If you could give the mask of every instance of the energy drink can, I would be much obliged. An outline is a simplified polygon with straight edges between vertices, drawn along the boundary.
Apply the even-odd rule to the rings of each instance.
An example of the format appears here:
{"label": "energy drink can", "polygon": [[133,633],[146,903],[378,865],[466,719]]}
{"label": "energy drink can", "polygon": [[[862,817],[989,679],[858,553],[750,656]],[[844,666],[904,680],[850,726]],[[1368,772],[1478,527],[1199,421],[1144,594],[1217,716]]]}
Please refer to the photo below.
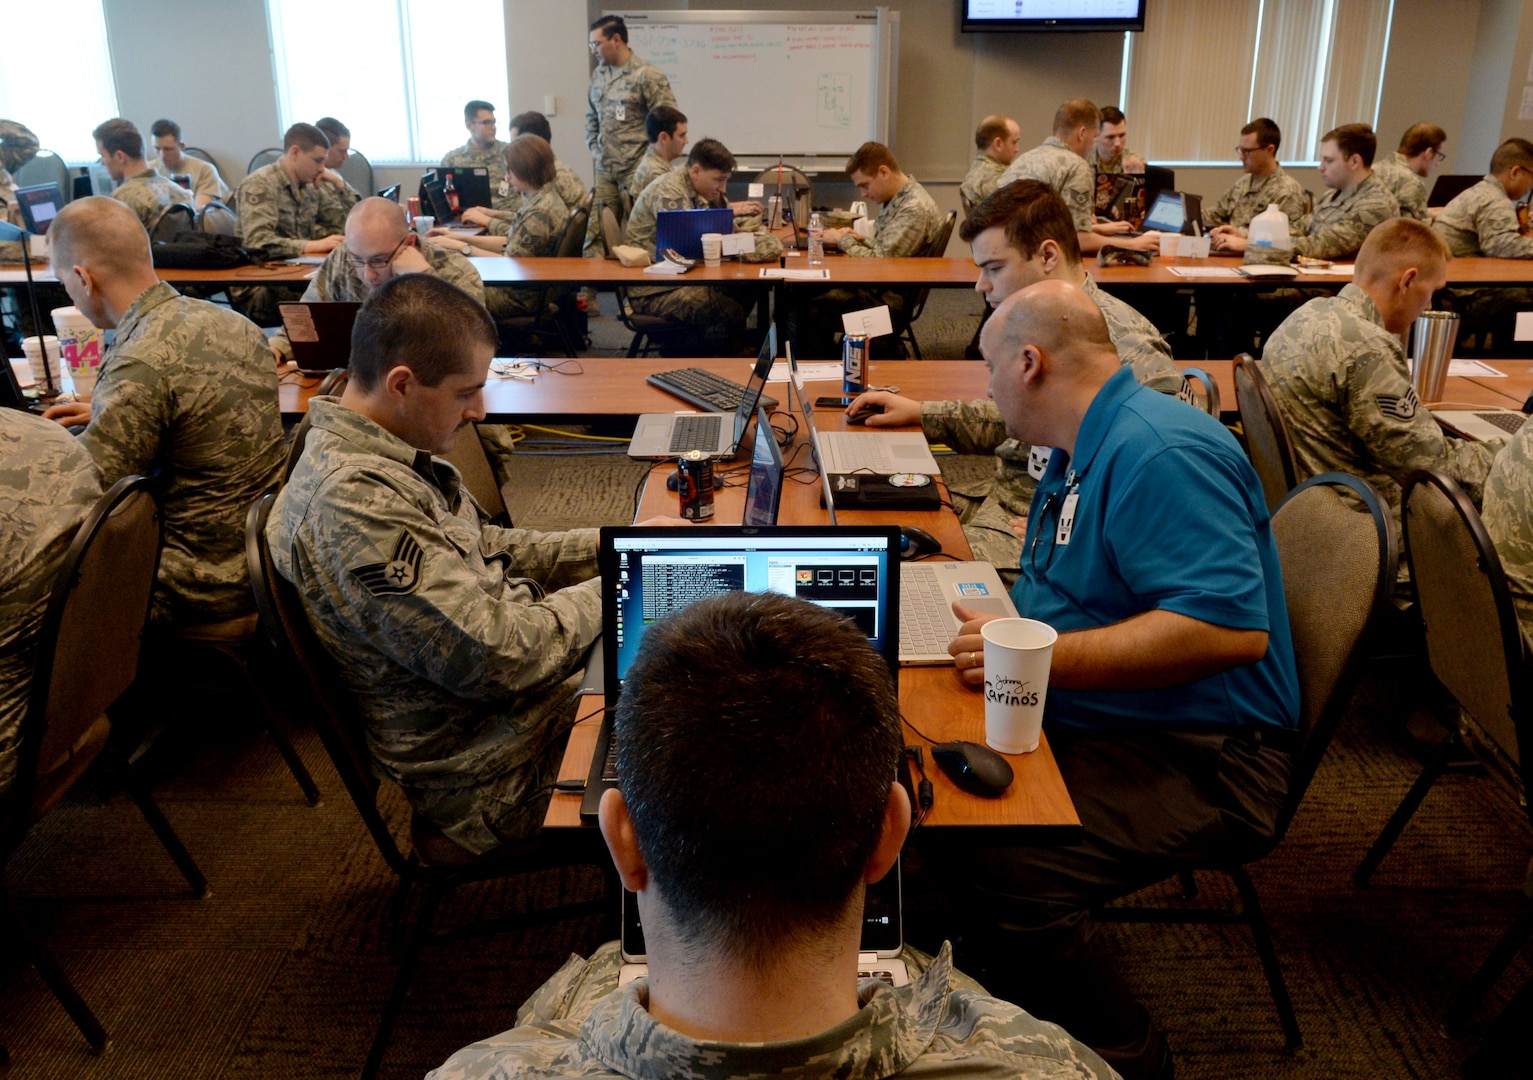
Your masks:
{"label": "energy drink can", "polygon": [[703,521],[711,519],[714,513],[714,481],[712,460],[703,451],[695,450],[686,453],[678,461],[678,491],[680,503],[680,517],[690,521]]}
{"label": "energy drink can", "polygon": [[407,201],[407,213],[408,223],[413,227],[415,219],[421,214],[421,205],[419,196],[410,196]]}
{"label": "energy drink can", "polygon": [[843,338],[843,394],[850,395],[861,394],[865,389],[865,382],[868,347],[868,336],[860,334],[846,334]]}

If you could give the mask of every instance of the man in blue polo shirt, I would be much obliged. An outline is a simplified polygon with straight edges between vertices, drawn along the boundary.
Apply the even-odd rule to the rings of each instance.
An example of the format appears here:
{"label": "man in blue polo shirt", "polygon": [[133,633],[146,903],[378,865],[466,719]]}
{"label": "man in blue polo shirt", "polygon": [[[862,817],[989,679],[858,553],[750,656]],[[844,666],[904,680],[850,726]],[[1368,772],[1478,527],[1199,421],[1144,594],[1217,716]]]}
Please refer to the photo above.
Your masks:
{"label": "man in blue polo shirt", "polygon": [[[1137,384],[1117,356],[1099,309],[1072,285],[1050,280],[1020,291],[1000,306],[980,342],[991,371],[990,391],[1013,438],[1056,448],[1034,497],[1013,597],[1020,613],[1057,628],[1045,722],[1052,748],[1087,833],[1074,847],[991,850],[970,861],[980,920],[970,940],[977,975],[992,992],[1067,1027],[1128,1078],[1169,1075],[1169,1053],[1146,1013],[1128,991],[1093,927],[1089,909],[1174,873],[1185,859],[1232,853],[1271,835],[1286,788],[1299,694],[1277,553],[1260,484],[1234,437],[1209,415]],[[957,608],[965,624],[949,649],[965,682],[983,683],[982,616]]]}

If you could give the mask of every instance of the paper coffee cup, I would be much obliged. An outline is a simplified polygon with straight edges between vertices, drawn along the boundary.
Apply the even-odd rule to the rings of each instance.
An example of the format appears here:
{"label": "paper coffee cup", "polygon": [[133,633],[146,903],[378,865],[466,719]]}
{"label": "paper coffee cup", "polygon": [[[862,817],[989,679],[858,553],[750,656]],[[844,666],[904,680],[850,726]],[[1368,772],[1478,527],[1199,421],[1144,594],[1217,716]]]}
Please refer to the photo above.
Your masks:
{"label": "paper coffee cup", "polygon": [[1017,754],[1034,751],[1039,744],[1053,647],[1058,635],[1053,628],[1039,621],[1022,618],[1003,618],[989,621],[980,628],[984,641],[985,743],[1000,753]]}
{"label": "paper coffee cup", "polygon": [[1171,260],[1178,257],[1181,238],[1179,234],[1162,234],[1159,239],[1161,258]]}
{"label": "paper coffee cup", "polygon": [[76,398],[81,401],[89,401],[98,375],[105,350],[104,332],[95,326],[75,306],[54,309],[51,313],[58,337],[60,351],[72,381]]}
{"label": "paper coffee cup", "polygon": [[717,266],[721,264],[722,250],[722,234],[716,233],[706,233],[701,235],[701,242],[705,266]]}
{"label": "paper coffee cup", "polygon": [[[46,335],[40,347],[38,337],[26,337],[23,342],[23,353],[30,365],[35,383],[39,386],[46,387],[50,372],[53,385],[57,388],[60,383],[60,348],[58,338],[52,335]],[[45,349],[47,357],[47,373],[45,373],[42,354]]]}
{"label": "paper coffee cup", "polygon": [[426,237],[428,232],[435,226],[436,222],[435,217],[430,215],[417,215],[415,219],[415,226],[418,236],[423,239]]}

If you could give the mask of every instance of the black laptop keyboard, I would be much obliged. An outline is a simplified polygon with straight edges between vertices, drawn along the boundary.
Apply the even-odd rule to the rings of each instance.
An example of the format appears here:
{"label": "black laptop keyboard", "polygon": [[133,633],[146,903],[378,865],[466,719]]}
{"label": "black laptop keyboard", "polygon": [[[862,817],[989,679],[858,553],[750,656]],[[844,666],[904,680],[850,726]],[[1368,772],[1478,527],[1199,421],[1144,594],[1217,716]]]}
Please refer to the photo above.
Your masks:
{"label": "black laptop keyboard", "polygon": [[1498,411],[1496,412],[1481,412],[1475,414],[1481,419],[1512,434],[1516,434],[1521,428],[1527,417],[1519,413]]}
{"label": "black laptop keyboard", "polygon": [[[685,368],[653,374],[647,377],[647,382],[697,407],[718,412],[731,413],[737,410],[747,387],[701,368]],[[779,401],[763,393],[758,404],[771,410]]]}
{"label": "black laptop keyboard", "polygon": [[719,414],[698,414],[674,417],[669,452],[675,454],[683,454],[692,450],[700,450],[714,455],[719,449],[720,424],[723,417]]}

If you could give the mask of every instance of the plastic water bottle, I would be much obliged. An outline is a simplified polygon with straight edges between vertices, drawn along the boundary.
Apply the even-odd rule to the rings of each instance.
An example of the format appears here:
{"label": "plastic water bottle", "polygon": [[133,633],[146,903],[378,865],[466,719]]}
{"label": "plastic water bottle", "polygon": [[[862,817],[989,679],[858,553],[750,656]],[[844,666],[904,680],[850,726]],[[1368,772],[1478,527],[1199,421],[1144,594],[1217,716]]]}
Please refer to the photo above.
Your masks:
{"label": "plastic water bottle", "polygon": [[812,268],[822,268],[825,264],[823,233],[824,229],[822,213],[816,211],[811,212],[808,225],[808,266]]}
{"label": "plastic water bottle", "polygon": [[1248,253],[1255,249],[1260,249],[1258,253],[1266,261],[1281,261],[1286,262],[1292,249],[1290,234],[1290,224],[1286,214],[1275,204],[1269,204],[1267,209],[1253,217],[1248,227]]}

